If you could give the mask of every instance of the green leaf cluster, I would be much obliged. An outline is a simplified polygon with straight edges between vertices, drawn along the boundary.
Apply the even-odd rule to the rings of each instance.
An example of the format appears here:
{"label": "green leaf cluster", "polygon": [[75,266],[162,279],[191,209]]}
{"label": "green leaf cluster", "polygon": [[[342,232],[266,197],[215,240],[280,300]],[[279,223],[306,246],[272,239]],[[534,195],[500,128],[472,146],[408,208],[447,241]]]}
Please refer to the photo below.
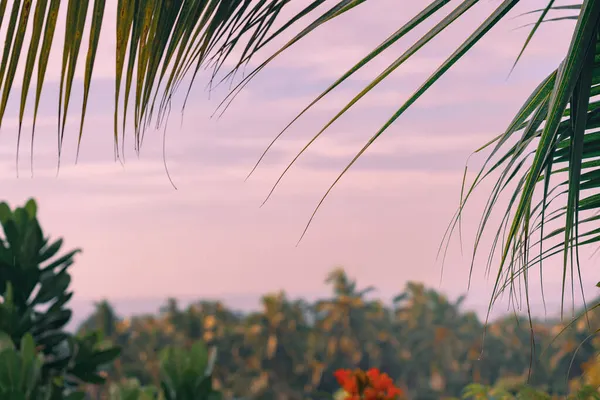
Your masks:
{"label": "green leaf cluster", "polygon": [[[105,384],[108,370],[121,353],[120,348],[112,345],[98,329],[76,335],[65,329],[73,314],[68,304],[73,294],[69,289],[71,281],[69,270],[79,249],[59,255],[63,243],[62,239],[52,241],[44,235],[37,219],[37,206],[34,200],[29,200],[24,207],[13,210],[5,203],[0,203],[0,223],[5,234],[0,239],[0,347],[0,400],[84,400],[88,388]],[[220,400],[220,393],[212,387],[212,371],[216,355],[215,351],[209,352],[203,343],[197,342],[188,350],[177,347],[167,347],[161,354],[160,368],[162,377],[161,390],[148,386],[142,387],[134,380],[110,383],[110,400],[142,400],[158,398],[164,400]]]}
{"label": "green leaf cluster", "polygon": [[[75,392],[77,388],[88,383],[101,384],[106,380],[100,375],[100,368],[109,364],[119,355],[120,350],[103,342],[100,334],[91,334],[79,337],[67,331],[66,327],[72,316],[72,310],[67,306],[73,294],[69,289],[71,281],[69,270],[79,249],[73,250],[59,256],[63,243],[62,239],[52,241],[44,235],[37,219],[37,206],[34,200],[29,200],[24,207],[11,210],[6,203],[0,203],[0,221],[4,234],[0,239],[0,291],[2,298],[0,305],[0,332],[20,353],[5,353],[13,362],[31,366],[32,370],[40,373],[28,372],[26,381],[36,385],[48,386],[52,397]],[[9,373],[13,369],[9,369],[4,372]]]}
{"label": "green leaf cluster", "polygon": [[161,385],[166,400],[191,400],[199,398],[209,400],[220,400],[221,396],[220,392],[214,390],[212,384],[212,369],[216,355],[215,350],[210,358],[205,345],[201,342],[194,343],[189,351],[179,347],[169,347],[164,350],[161,356],[161,371],[163,379]]}

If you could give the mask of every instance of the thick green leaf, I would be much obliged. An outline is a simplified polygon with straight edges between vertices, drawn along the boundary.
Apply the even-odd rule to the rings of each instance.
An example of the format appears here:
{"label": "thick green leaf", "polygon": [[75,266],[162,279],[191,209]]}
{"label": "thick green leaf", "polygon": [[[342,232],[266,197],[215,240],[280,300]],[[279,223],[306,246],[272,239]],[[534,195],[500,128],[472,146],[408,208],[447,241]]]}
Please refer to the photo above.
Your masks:
{"label": "thick green leaf", "polygon": [[41,286],[39,291],[37,295],[33,301],[33,304],[43,304],[53,300],[57,298],[66,292],[66,290],[70,284],[71,278],[69,274],[65,272],[63,272],[56,275],[50,276],[49,278],[41,280]]}
{"label": "thick green leaf", "polygon": [[105,350],[99,351],[93,354],[86,362],[92,365],[100,367],[105,365],[115,360],[121,353],[121,349],[116,347]]}

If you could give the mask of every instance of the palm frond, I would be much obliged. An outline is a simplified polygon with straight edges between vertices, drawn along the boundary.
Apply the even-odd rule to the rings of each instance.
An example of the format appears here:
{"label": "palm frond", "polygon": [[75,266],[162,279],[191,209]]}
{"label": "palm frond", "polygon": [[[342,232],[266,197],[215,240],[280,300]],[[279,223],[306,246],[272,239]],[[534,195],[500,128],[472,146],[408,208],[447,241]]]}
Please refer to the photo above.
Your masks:
{"label": "palm frond", "polygon": [[[499,194],[507,188],[509,183],[515,184],[509,204],[504,214],[504,221],[510,221],[504,242],[494,290],[494,300],[505,289],[512,286],[517,276],[526,279],[527,270],[534,265],[539,265],[541,271],[543,259],[563,253],[563,301],[566,288],[567,275],[571,276],[571,293],[574,293],[574,283],[577,279],[583,292],[579,268],[579,246],[596,243],[596,229],[581,230],[587,226],[597,224],[597,218],[580,218],[580,213],[596,209],[593,204],[596,195],[580,198],[584,191],[596,189],[592,179],[596,176],[599,163],[593,159],[600,154],[589,148],[595,144],[600,109],[596,98],[600,93],[598,77],[600,72],[597,62],[600,56],[598,38],[598,24],[600,20],[600,6],[593,2],[583,2],[568,54],[554,74],[555,78],[546,82],[544,91],[537,89],[534,96],[530,97],[522,108],[529,111],[529,123],[515,130],[510,130],[497,143],[503,144],[514,135],[522,134],[517,144],[510,147],[493,167],[482,170],[471,189],[480,183],[481,179],[500,167],[504,168],[484,212],[487,217],[497,205]],[[566,197],[566,205],[550,211],[550,204]],[[557,222],[561,227],[548,234],[544,234],[544,227]],[[523,254],[528,255],[533,246],[539,247],[539,256],[519,258]],[[551,177],[566,175],[566,179],[556,185],[551,184]],[[543,244],[559,239],[562,234],[563,239],[544,250]],[[541,191],[542,201],[534,205],[534,194]],[[478,239],[483,234],[487,220],[479,226]],[[540,234],[540,240],[531,244],[531,236]],[[532,157],[531,164],[522,170],[525,161]],[[489,157],[488,163],[498,149],[498,145]],[[524,152],[534,144],[534,152]],[[496,242],[500,237],[500,230],[496,235]],[[554,197],[548,197],[554,192],[559,193]]]}
{"label": "palm frond", "polygon": [[[556,5],[550,0],[544,8],[530,11],[539,15],[515,63],[519,60],[542,22],[574,19],[576,23],[569,50],[560,66],[541,83],[527,100],[506,131],[477,151],[491,150],[487,160],[473,183],[464,190],[461,204],[444,239],[446,244],[460,220],[464,208],[474,189],[494,172],[500,173],[487,204],[477,233],[471,268],[474,266],[476,254],[493,211],[498,208],[501,195],[509,191],[509,201],[501,223],[497,230],[488,261],[488,268],[493,261],[496,248],[502,250],[490,309],[501,291],[508,288],[515,294],[514,281],[520,277],[524,280],[526,300],[529,301],[527,271],[533,264],[542,267],[542,261],[551,256],[563,253],[563,300],[566,289],[567,274],[571,277],[571,293],[577,279],[583,291],[579,270],[579,247],[600,241],[595,225],[597,218],[580,218],[580,213],[600,209],[600,196],[595,194],[585,197],[586,193],[597,188],[599,162],[594,158],[600,156],[598,125],[599,104],[596,98],[600,93],[600,46],[598,42],[598,27],[600,20],[600,3],[590,0],[570,5]],[[423,84],[371,138],[337,178],[321,200],[310,219],[303,235],[326,197],[341,178],[362,154],[410,107],[490,30],[506,17],[517,1],[504,0],[481,25]],[[361,91],[314,136],[285,169],[274,185],[274,189],[288,170],[313,142],[365,95],[408,59],[478,2],[465,0],[457,4],[453,10]],[[350,76],[380,54],[399,38],[419,24],[434,15],[449,2],[434,1],[342,76],[312,102],[279,134],[266,150],[301,116]],[[247,77],[235,90],[241,89],[258,72],[280,52],[278,52]],[[566,175],[565,180],[557,185],[550,179],[561,174]],[[558,224],[563,227],[548,234],[544,228]],[[562,236],[560,243],[545,248],[545,244]],[[552,12],[569,12],[574,14],[550,17]],[[567,204],[554,210],[548,208],[562,201]],[[531,256],[534,246],[539,250],[538,256]],[[541,195],[542,201],[534,200],[536,192]],[[292,39],[282,50],[294,44]],[[540,240],[534,240],[534,235],[540,234]]]}
{"label": "palm frond", "polygon": [[[22,49],[27,51],[20,95],[18,143],[35,70],[37,70],[32,136],[32,151],[39,105],[51,52],[61,51],[60,88],[58,94],[58,109],[57,132],[59,161],[64,138],[78,62],[85,54],[85,68],[83,84],[83,102],[79,127],[78,145],[83,137],[85,116],[93,80],[93,74],[99,42],[107,35],[102,29],[107,15],[116,14],[116,42],[114,134],[116,158],[120,158],[127,125],[129,104],[133,103],[133,133],[138,152],[143,140],[144,133],[153,120],[160,125],[174,93],[189,73],[193,73],[192,82],[200,69],[210,63],[215,75],[233,54],[233,50],[245,43],[239,65],[249,62],[253,55],[267,43],[322,4],[326,0],[311,0],[305,9],[292,17],[280,30],[274,32],[273,25],[290,0],[121,0],[108,4],[117,9],[106,13],[106,0],[16,0],[12,2],[0,0],[0,27],[7,24],[0,63],[0,125],[13,88]],[[64,41],[61,47],[53,46],[58,14],[65,12]],[[366,0],[343,1],[336,14],[342,13]],[[84,38],[84,31],[89,31],[88,37]]]}
{"label": "palm frond", "polygon": [[[494,296],[520,277],[526,280],[526,270],[555,254],[563,253],[563,297],[568,274],[573,285],[578,268],[578,247],[600,241],[596,219],[586,215],[600,210],[600,195],[592,192],[600,186],[600,101],[600,46],[598,42],[598,27],[600,20],[600,1],[585,0],[578,4],[558,5],[549,0],[546,7],[530,11],[539,14],[516,62],[521,56],[542,22],[576,18],[577,22],[568,52],[560,66],[541,83],[526,101],[505,132],[476,151],[489,151],[488,158],[472,184],[464,188],[460,205],[444,239],[448,239],[459,223],[465,205],[481,182],[497,171],[500,175],[492,191],[477,231],[473,260],[493,210],[499,207],[500,194],[509,192],[509,202],[488,257],[488,267],[495,249],[501,249]],[[121,158],[130,119],[137,152],[142,145],[145,132],[155,123],[158,128],[166,120],[173,96],[185,82],[189,80],[188,93],[202,67],[212,69],[211,86],[234,78],[237,72],[249,64],[255,55],[295,25],[317,12],[317,16],[296,35],[239,82],[217,110],[223,112],[239,92],[274,59],[328,22],[364,4],[367,0],[332,0],[324,12],[317,11],[327,0],[312,0],[274,30],[290,0],[117,0],[116,5],[116,44],[114,129],[115,157]],[[7,23],[0,65],[0,124],[17,75],[20,51],[27,49],[20,99],[19,139],[34,70],[37,69],[31,148],[50,52],[62,49],[57,131],[59,156],[61,151],[77,65],[82,52],[86,53],[81,116],[78,143],[82,140],[87,103],[91,92],[96,54],[107,14],[105,0],[66,0],[65,38],[62,47],[52,47],[61,0],[14,0],[9,8],[7,0],[0,0],[0,28]],[[480,2],[476,0],[434,0],[351,68],[313,101],[275,138],[274,142],[299,118],[351,76],[426,21],[438,16],[443,8],[452,7],[451,11],[377,76],[331,119],[289,164],[275,184],[273,190],[288,170],[313,142],[367,94]],[[485,20],[396,111],[372,136],[336,179],[316,208],[304,232],[322,203],[337,183],[374,142],[514,8],[519,0],[503,0]],[[217,82],[218,73],[235,54],[240,55],[232,69]],[[559,224],[559,229],[546,234],[548,226]],[[530,256],[533,247],[538,248],[538,256]],[[89,37],[83,37],[89,22]],[[557,184],[552,178],[565,177]],[[550,209],[561,202],[565,205]]]}

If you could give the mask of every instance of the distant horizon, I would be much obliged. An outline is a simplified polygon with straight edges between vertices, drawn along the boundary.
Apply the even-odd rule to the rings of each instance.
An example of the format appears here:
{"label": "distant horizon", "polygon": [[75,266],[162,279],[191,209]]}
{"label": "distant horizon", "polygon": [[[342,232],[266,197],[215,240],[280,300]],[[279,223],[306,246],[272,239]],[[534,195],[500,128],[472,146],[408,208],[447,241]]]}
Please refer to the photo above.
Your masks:
{"label": "distant horizon", "polygon": [[[75,329],[93,312],[95,303],[105,300],[109,302],[119,317],[127,317],[158,313],[169,297],[162,298],[157,296],[137,297],[127,297],[123,296],[112,298],[74,298],[71,302],[71,307],[73,311],[73,318],[69,325],[69,329]],[[221,301],[226,307],[235,312],[246,313],[260,311],[260,297],[266,294],[247,293],[245,294],[225,294],[221,296],[196,296],[192,295],[170,296],[177,300],[183,310],[189,305],[199,301]],[[532,317],[549,321],[560,319],[560,301],[552,301],[546,297],[546,305],[547,313],[544,317],[544,307],[541,300],[530,303]],[[468,292],[461,308],[461,312],[474,312],[480,320],[485,321],[488,305],[487,299],[480,302],[474,301]],[[295,295],[285,292],[289,300],[304,299],[308,301],[314,301],[315,299],[331,297],[331,293],[315,292]],[[495,306],[490,313],[490,322],[504,317],[514,315],[514,310],[507,310],[506,304],[502,303]],[[572,307],[570,300],[565,300],[564,320],[570,320]],[[375,294],[367,297],[380,299],[387,305],[392,305],[392,296],[378,296]],[[583,306],[583,301],[575,301],[575,310]],[[516,314],[526,316],[528,312],[524,309]],[[447,296],[450,301],[456,300],[457,296]],[[441,294],[446,295],[443,290],[438,290]],[[589,305],[590,299],[586,299]],[[271,291],[275,293],[279,291]]]}

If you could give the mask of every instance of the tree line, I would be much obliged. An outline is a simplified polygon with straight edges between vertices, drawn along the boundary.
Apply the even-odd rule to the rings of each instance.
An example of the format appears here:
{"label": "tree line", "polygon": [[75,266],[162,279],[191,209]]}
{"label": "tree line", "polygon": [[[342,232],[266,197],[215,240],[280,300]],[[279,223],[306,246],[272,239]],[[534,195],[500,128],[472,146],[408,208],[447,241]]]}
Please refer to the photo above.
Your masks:
{"label": "tree line", "polygon": [[389,374],[411,399],[436,399],[461,396],[467,386],[473,383],[515,390],[527,385],[561,397],[584,383],[593,384],[599,342],[588,336],[600,326],[600,316],[595,309],[588,312],[588,321],[581,319],[575,323],[533,320],[511,315],[492,322],[486,327],[476,314],[462,310],[463,296],[454,302],[437,291],[418,283],[408,283],[391,305],[367,295],[371,288],[362,289],[341,269],[335,269],[327,279],[332,289],[331,297],[311,302],[301,299],[291,299],[283,292],[262,296],[262,310],[249,313],[237,313],[218,301],[199,301],[182,308],[174,298],[168,299],[158,313],[121,318],[107,301],[98,302],[95,311],[79,326],[79,334],[97,330],[122,349],[121,357],[109,368],[109,380],[136,379],[143,384],[156,384],[160,381],[158,353],[167,345],[187,346],[199,340],[219,349],[213,376],[215,385],[228,398],[277,399],[316,399],[323,393],[334,393],[339,388],[333,374],[339,368],[377,368]]}

